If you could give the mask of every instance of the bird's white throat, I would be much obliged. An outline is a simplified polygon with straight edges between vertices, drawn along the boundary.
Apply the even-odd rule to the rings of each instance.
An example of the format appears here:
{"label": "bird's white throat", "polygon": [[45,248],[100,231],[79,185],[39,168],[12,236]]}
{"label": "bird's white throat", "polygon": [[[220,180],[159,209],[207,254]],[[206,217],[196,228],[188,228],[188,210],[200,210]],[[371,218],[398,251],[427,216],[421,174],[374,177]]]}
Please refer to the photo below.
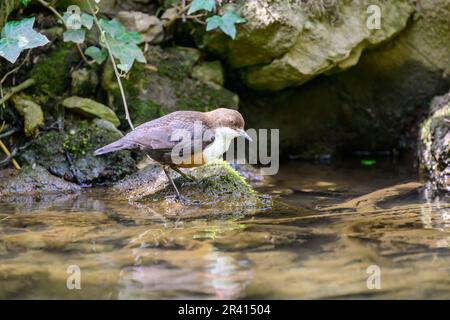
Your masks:
{"label": "bird's white throat", "polygon": [[220,158],[228,149],[233,139],[239,136],[239,134],[237,131],[227,127],[220,127],[215,130],[215,138],[213,142],[204,149],[203,153],[203,157],[206,162],[214,161]]}

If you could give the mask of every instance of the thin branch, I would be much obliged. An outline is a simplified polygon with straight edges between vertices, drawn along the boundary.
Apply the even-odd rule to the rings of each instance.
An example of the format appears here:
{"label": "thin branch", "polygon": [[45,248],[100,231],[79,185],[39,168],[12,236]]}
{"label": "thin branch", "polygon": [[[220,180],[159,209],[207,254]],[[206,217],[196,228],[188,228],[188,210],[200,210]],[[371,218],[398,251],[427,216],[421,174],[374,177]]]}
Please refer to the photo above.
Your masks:
{"label": "thin branch", "polygon": [[16,170],[21,170],[21,168],[19,164],[17,162],[13,157],[13,156],[8,149],[0,139],[0,149],[6,154],[7,158],[8,159],[4,160],[9,162],[11,160]]}
{"label": "thin branch", "polygon": [[126,99],[125,93],[117,66],[113,56],[111,48],[107,40],[105,32],[101,27],[95,11],[91,4],[90,0],[87,0],[88,5],[94,18],[95,23],[97,26],[100,32],[102,38],[105,43],[107,50],[109,54],[109,57],[113,66],[115,75],[118,83],[124,107],[126,120],[127,120],[132,130],[134,130],[134,126],[131,120]]}
{"label": "thin branch", "polygon": [[19,131],[19,129],[18,128],[14,128],[10,130],[3,133],[0,133],[0,139],[6,138],[7,137]]}
{"label": "thin branch", "polygon": [[13,95],[26,89],[33,85],[35,82],[35,80],[33,79],[27,79],[27,80],[16,86],[9,89],[7,93],[1,98],[0,99],[0,105],[3,104],[10,99]]}

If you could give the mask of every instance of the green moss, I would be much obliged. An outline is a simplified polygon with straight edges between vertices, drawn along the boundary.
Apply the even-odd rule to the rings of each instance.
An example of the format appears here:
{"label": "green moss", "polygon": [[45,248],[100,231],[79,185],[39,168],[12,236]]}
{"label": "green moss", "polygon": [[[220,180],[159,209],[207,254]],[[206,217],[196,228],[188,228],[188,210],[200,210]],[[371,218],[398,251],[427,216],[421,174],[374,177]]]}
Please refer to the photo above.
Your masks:
{"label": "green moss", "polygon": [[130,112],[132,120],[135,126],[137,126],[152,119],[158,118],[163,115],[160,105],[151,100],[147,101],[143,101],[138,99],[133,99],[129,106],[130,108]]}
{"label": "green moss", "polygon": [[70,69],[74,63],[75,63],[79,60],[79,56],[75,51],[72,46],[62,45],[54,50],[49,56],[39,60],[32,69],[30,74],[32,78],[36,80],[36,84],[34,87],[37,93],[44,93],[54,97],[61,95],[66,91],[68,82],[69,84]]}

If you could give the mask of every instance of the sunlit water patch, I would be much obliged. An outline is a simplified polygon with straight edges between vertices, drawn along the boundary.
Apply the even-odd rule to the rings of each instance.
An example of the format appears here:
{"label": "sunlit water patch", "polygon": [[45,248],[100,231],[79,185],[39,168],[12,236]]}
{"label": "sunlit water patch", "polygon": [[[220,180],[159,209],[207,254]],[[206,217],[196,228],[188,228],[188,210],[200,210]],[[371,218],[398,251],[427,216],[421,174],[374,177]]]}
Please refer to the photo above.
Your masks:
{"label": "sunlit water patch", "polygon": [[[375,166],[365,167],[357,164],[338,166],[303,164],[296,163],[283,166],[277,176],[270,179],[259,189],[277,198],[273,210],[247,214],[168,215],[115,198],[107,189],[86,190],[78,194],[45,196],[38,199],[27,197],[0,203],[0,298],[61,298],[66,299],[89,298],[111,299],[248,298],[450,298],[450,205],[448,195],[430,193],[419,181],[414,169],[380,160]],[[371,289],[367,270],[371,265],[379,268],[381,289]],[[70,265],[79,268],[81,289],[70,289]]]}

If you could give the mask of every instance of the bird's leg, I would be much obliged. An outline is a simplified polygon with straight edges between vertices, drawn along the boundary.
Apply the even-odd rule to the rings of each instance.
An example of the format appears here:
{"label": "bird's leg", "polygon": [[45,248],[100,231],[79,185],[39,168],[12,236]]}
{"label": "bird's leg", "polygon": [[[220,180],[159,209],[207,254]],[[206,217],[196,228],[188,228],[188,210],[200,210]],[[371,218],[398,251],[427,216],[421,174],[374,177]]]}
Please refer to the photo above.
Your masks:
{"label": "bird's leg", "polygon": [[196,202],[192,202],[187,199],[181,195],[178,189],[171,176],[170,175],[169,167],[165,166],[163,166],[163,169],[167,177],[175,190],[177,199],[179,200],[181,204],[186,205],[191,203],[196,204]]}
{"label": "bird's leg", "polygon": [[177,167],[175,166],[170,166],[171,169],[175,171],[183,177],[184,179],[189,181],[192,182],[196,181],[196,179],[190,175],[183,172]]}

